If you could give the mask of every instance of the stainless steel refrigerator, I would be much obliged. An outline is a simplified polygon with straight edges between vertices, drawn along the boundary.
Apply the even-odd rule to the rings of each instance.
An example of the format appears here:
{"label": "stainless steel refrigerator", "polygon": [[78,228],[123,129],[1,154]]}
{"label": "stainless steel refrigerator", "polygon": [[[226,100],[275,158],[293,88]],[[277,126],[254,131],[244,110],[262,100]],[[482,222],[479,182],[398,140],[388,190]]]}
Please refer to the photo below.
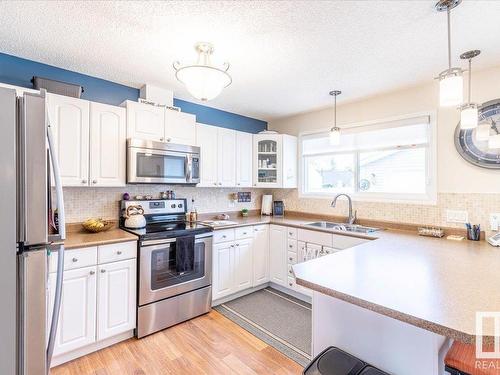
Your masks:
{"label": "stainless steel refrigerator", "polygon": [[[56,334],[62,291],[64,252],[63,242],[65,235],[64,205],[58,164],[55,155],[44,89],[39,94],[27,93],[17,97],[15,90],[0,88],[0,124],[2,144],[0,148],[0,197],[2,201],[0,212],[0,245],[1,249],[0,268],[0,332],[0,375],[44,375],[48,373]],[[58,263],[55,302],[50,315],[48,300],[48,255],[50,251],[58,251]],[[57,206],[59,231],[55,231],[54,213]],[[52,203],[52,190],[56,199]],[[47,321],[52,314],[52,322]]]}

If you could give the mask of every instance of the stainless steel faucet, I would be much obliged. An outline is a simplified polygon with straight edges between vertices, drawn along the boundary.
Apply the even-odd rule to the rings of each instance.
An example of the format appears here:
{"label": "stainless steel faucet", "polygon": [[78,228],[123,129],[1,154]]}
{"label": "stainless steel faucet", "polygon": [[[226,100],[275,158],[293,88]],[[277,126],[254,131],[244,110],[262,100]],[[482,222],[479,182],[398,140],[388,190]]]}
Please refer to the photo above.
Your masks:
{"label": "stainless steel faucet", "polygon": [[352,200],[350,196],[344,193],[340,193],[342,194],[337,194],[334,198],[331,204],[331,207],[336,207],[336,205],[337,199],[341,196],[345,196],[348,200],[348,206],[349,210],[348,217],[348,224],[354,224],[357,218],[356,217],[356,213],[357,211],[354,212],[354,216],[353,214],[352,205]]}

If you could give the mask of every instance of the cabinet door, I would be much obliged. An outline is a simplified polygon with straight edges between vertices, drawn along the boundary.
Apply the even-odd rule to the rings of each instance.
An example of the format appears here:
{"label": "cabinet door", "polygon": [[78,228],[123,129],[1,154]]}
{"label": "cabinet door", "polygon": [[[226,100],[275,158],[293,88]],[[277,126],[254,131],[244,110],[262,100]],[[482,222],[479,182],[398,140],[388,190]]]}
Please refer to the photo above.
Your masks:
{"label": "cabinet door", "polygon": [[240,132],[236,132],[236,187],[252,187],[252,161],[253,138],[252,134],[248,133]]}
{"label": "cabinet door", "polygon": [[269,282],[269,228],[268,224],[263,226],[254,226],[253,253],[253,286],[260,285]]}
{"label": "cabinet door", "polygon": [[90,108],[90,186],[125,186],[126,119],[126,110],[123,108],[99,103],[91,102]]}
{"label": "cabinet door", "polygon": [[[62,300],[56,339],[54,349],[54,355],[65,353],[90,344],[96,341],[96,266],[88,267],[71,270],[64,272],[63,285]],[[56,273],[51,273],[49,277],[50,299],[50,313],[54,302],[54,297],[56,285]]]}
{"label": "cabinet door", "polygon": [[286,256],[287,252],[287,236],[286,227],[274,225],[270,225],[269,242],[270,264],[270,281],[283,286],[287,286],[287,260]]}
{"label": "cabinet door", "polygon": [[253,185],[257,187],[261,187],[278,188],[282,187],[282,135],[272,134],[258,134],[253,136]]}
{"label": "cabinet door", "polygon": [[232,187],[236,186],[236,136],[236,132],[233,130],[218,128],[218,169],[217,167],[218,174],[218,186],[225,187]]}
{"label": "cabinet door", "polygon": [[231,294],[235,292],[234,272],[233,274],[234,266],[234,242],[228,242],[213,245],[213,298],[214,300]]}
{"label": "cabinet door", "polygon": [[196,144],[196,131],[195,127],[196,123],[196,116],[192,114],[174,111],[166,109],[165,112],[165,141],[168,142],[193,146]]}
{"label": "cabinet door", "polygon": [[282,188],[297,188],[297,137],[289,135],[282,135],[282,166]]}
{"label": "cabinet door", "polygon": [[48,94],[48,103],[49,119],[55,140],[55,146],[59,162],[61,177],[63,186],[88,186],[89,181],[89,102],[81,99],[52,94]]}
{"label": "cabinet door", "polygon": [[243,240],[239,240],[235,243],[234,254],[234,258],[235,260],[234,265],[235,285],[236,291],[243,290],[252,287],[253,275],[253,239],[245,239]]}
{"label": "cabinet door", "polygon": [[217,186],[217,181],[218,151],[217,142],[218,138],[217,133],[217,128],[215,127],[202,124],[196,124],[196,144],[200,149],[200,183],[196,186],[205,187],[212,187]]}
{"label": "cabinet door", "polygon": [[127,138],[136,138],[145,140],[164,141],[165,127],[164,108],[154,106],[130,101],[126,101],[127,115]]}
{"label": "cabinet door", "polygon": [[135,328],[136,324],[136,259],[132,259],[123,261],[110,263],[98,266],[98,316],[97,335],[98,341]]}

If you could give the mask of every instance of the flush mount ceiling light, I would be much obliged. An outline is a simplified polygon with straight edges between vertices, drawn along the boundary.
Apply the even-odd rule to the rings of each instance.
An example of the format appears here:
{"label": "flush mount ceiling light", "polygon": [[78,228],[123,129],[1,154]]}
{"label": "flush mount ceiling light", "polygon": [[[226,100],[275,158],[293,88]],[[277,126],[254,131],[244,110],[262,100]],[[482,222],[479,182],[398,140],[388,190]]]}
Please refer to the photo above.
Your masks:
{"label": "flush mount ceiling light", "polygon": [[195,44],[195,49],[198,54],[198,58],[195,64],[182,66],[178,61],[174,62],[173,66],[176,71],[176,77],[180,82],[184,84],[191,95],[199,100],[206,101],[213,99],[219,95],[225,87],[229,86],[232,81],[231,77],[227,72],[229,68],[229,63],[225,63],[220,68],[211,64],[211,59],[214,49],[213,45],[209,43],[202,42]]}
{"label": "flush mount ceiling light", "polygon": [[463,79],[462,75],[463,71],[461,68],[453,67],[451,65],[451,33],[450,16],[451,10],[460,4],[462,0],[440,0],[435,6],[437,11],[441,12],[446,11],[447,15],[448,55],[448,69],[441,72],[438,76],[440,87],[440,106],[455,106],[460,105],[463,101]]}
{"label": "flush mount ceiling light", "polygon": [[340,145],[340,142],[341,130],[337,125],[336,112],[337,96],[341,94],[341,91],[338,90],[334,90],[329,92],[330,95],[334,96],[334,119],[333,126],[330,131],[330,137],[329,137],[331,146],[332,145]]}
{"label": "flush mount ceiling light", "polygon": [[460,125],[461,129],[475,129],[478,125],[478,109],[479,105],[475,103],[471,103],[471,77],[472,73],[471,64],[472,59],[480,54],[480,50],[473,50],[464,53],[460,55],[460,58],[464,60],[468,60],[469,65],[468,90],[468,101],[460,107],[461,113],[461,120]]}

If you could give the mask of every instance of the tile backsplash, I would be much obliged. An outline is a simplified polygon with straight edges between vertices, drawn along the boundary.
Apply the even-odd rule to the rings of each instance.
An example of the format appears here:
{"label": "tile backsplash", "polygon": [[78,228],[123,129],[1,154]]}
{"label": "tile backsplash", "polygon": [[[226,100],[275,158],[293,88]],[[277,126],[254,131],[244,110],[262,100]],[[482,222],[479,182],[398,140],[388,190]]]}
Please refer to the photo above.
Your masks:
{"label": "tile backsplash", "polygon": [[[80,222],[90,217],[101,217],[107,219],[118,219],[119,209],[119,203],[124,192],[128,192],[131,196],[151,194],[155,198],[159,197],[160,192],[168,190],[174,190],[177,198],[187,198],[189,208],[192,200],[190,199],[195,198],[195,205],[199,213],[237,211],[243,208],[254,209],[260,209],[261,201],[263,190],[259,189],[243,189],[239,190],[232,188],[209,188],[178,186],[154,185],[127,185],[126,187],[120,188],[94,188],[88,187],[84,188],[76,187],[72,187],[64,188],[63,194],[64,194],[66,217],[68,223]],[[238,191],[246,191],[251,192],[251,202],[239,203],[233,203],[229,195]]]}
{"label": "tile backsplash", "polygon": [[[463,228],[464,224],[456,223],[450,223],[446,221],[446,209],[468,211],[469,221],[474,224],[481,224],[481,228],[490,234],[489,223],[489,217],[490,213],[500,212],[500,193],[438,193],[437,205],[429,205],[400,203],[353,201],[353,210],[357,210],[357,214],[359,218],[411,224]],[[347,215],[347,200],[339,200],[336,208],[330,207],[331,200],[323,199],[299,198],[297,189],[291,190],[276,190],[272,191],[274,199],[283,199],[287,210],[328,215]]]}

